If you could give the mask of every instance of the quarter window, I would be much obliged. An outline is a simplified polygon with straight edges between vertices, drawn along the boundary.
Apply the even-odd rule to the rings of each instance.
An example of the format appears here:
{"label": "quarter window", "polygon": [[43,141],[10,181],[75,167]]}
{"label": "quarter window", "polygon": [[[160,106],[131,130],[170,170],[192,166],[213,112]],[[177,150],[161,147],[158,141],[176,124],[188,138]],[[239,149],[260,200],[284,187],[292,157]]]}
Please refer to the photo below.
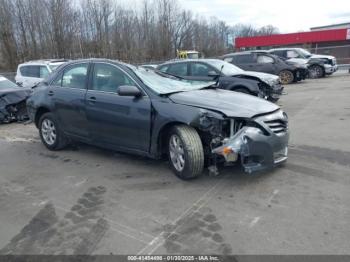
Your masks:
{"label": "quarter window", "polygon": [[108,64],[95,64],[94,69],[92,89],[94,90],[108,92],[112,92],[116,93],[119,86],[127,85],[131,85],[135,86],[135,84],[133,80],[125,73],[116,67]]}
{"label": "quarter window", "polygon": [[84,64],[80,64],[74,65],[65,70],[63,74],[61,85],[63,87],[74,88],[81,89],[85,89],[86,85],[87,76],[88,68],[88,64],[86,63]]}

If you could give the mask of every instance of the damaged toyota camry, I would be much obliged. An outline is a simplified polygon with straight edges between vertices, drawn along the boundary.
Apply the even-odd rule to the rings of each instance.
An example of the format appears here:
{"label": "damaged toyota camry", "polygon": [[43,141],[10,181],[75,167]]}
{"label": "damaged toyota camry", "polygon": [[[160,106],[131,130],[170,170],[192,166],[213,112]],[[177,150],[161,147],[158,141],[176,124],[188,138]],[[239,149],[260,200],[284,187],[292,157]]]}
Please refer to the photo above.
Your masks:
{"label": "damaged toyota camry", "polygon": [[132,153],[159,159],[168,155],[170,167],[179,178],[184,179],[195,178],[201,174],[205,166],[215,170],[220,163],[234,164],[239,162],[248,173],[272,168],[286,161],[287,157],[289,133],[287,116],[277,105],[250,95],[218,89],[214,82],[204,82],[181,80],[161,72],[133,66],[116,61],[97,59],[72,61],[61,67],[38,87],[27,102],[29,115],[38,128],[42,142],[50,150],[60,150],[75,140],[114,150]]}

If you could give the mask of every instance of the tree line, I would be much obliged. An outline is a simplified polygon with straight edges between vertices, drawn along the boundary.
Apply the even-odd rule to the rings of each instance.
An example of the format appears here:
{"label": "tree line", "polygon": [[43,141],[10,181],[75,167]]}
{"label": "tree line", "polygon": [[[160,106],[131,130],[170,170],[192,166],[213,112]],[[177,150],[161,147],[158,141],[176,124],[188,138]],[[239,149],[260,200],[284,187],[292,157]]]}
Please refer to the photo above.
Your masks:
{"label": "tree line", "polygon": [[10,70],[15,69],[18,63],[34,59],[55,58],[66,58],[71,59],[93,57],[101,57],[121,60],[127,62],[136,63],[167,60],[175,57],[177,49],[194,49],[209,57],[219,55],[229,51],[232,46],[227,45],[227,34],[233,34],[237,36],[248,36],[275,33],[279,31],[273,26],[267,26],[257,29],[250,25],[241,25],[229,26],[224,22],[214,17],[208,18],[194,14],[191,10],[184,10],[176,0],[145,0],[138,2],[135,7],[124,6],[114,0],[82,0],[78,1],[66,0],[0,0],[0,68]]}

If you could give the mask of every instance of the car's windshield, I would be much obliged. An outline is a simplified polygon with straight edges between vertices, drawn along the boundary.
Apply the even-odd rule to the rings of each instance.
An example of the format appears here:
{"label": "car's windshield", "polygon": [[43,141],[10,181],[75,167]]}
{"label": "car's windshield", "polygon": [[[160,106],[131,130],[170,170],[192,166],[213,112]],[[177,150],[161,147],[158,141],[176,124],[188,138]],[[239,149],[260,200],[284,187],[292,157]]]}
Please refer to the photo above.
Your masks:
{"label": "car's windshield", "polygon": [[14,83],[4,77],[0,76],[0,90],[2,90],[14,88],[18,88],[18,86]]}
{"label": "car's windshield", "polygon": [[223,75],[230,76],[239,74],[245,71],[236,66],[230,63],[220,60],[211,60],[207,63],[214,67],[218,70],[222,72]]}
{"label": "car's windshield", "polygon": [[298,49],[299,53],[303,55],[302,56],[306,58],[309,58],[313,55],[311,53],[304,49]]}
{"label": "car's windshield", "polygon": [[142,81],[145,84],[154,91],[159,94],[167,94],[177,92],[189,91],[201,89],[209,86],[214,84],[214,82],[204,81],[206,82],[200,81],[191,81],[185,80],[175,79],[170,76],[169,77],[163,76],[152,70],[150,70],[140,67],[129,66],[134,72]]}

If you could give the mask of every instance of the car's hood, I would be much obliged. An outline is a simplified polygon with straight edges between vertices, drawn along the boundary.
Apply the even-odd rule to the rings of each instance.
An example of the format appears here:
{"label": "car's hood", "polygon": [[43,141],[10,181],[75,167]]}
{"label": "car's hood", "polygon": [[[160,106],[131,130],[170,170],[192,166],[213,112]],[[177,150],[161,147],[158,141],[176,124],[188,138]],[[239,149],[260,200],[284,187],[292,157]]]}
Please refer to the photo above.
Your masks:
{"label": "car's hood", "polygon": [[243,71],[234,75],[244,75],[256,77],[262,80],[265,79],[279,80],[277,79],[280,78],[276,75],[266,73],[251,71]]}
{"label": "car's hood", "polygon": [[320,59],[324,58],[331,59],[335,59],[335,57],[333,56],[326,55],[322,55],[312,54],[311,58],[315,58]]}
{"label": "car's hood", "polygon": [[250,118],[259,114],[270,113],[280,108],[276,105],[260,98],[255,97],[251,95],[220,89],[210,89],[208,90],[199,90],[177,93],[170,95],[169,97],[174,103],[197,107],[213,110],[221,112],[228,117],[235,117]]}

